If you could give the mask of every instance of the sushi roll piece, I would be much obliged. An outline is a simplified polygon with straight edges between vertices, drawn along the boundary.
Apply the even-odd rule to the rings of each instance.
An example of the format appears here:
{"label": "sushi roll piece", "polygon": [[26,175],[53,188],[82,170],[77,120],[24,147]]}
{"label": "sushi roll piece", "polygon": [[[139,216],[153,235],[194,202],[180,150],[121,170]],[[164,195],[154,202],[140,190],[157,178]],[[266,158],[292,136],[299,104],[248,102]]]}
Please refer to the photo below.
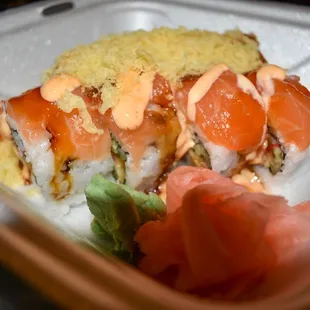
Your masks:
{"label": "sushi roll piece", "polygon": [[130,80],[124,85],[124,94],[114,106],[104,114],[109,118],[109,126],[112,138],[112,152],[115,163],[115,178],[119,182],[141,191],[153,191],[157,188],[160,176],[174,163],[175,159],[176,147],[177,139],[181,130],[179,122],[174,108],[170,103],[172,97],[167,96],[171,93],[169,85],[160,75],[156,75],[150,79],[142,75],[139,82],[132,84],[136,77],[135,73],[129,72],[126,78]]}
{"label": "sushi roll piece", "polygon": [[[260,93],[264,101],[267,108],[268,126],[268,146],[267,151],[263,157],[263,162],[255,168],[257,173],[270,193],[284,195],[292,205],[299,203],[309,198],[308,193],[308,185],[310,181],[309,171],[310,158],[309,154],[310,136],[310,93],[307,88],[302,85],[297,76],[288,76],[285,70],[275,65],[265,65],[260,69],[247,75],[252,80]],[[273,156],[269,156],[271,152]]]}
{"label": "sushi roll piece", "polygon": [[[60,55],[53,66],[46,73],[40,86],[5,102],[4,110],[14,143],[17,147],[21,158],[27,163],[32,176],[32,181],[38,185],[46,196],[56,200],[62,200],[77,196],[86,199],[83,192],[94,173],[100,173],[106,178],[145,192],[156,191],[159,184],[175,166],[175,160],[181,159],[184,149],[190,144],[190,153],[197,154],[194,164],[206,163],[210,153],[212,169],[229,173],[238,157],[237,151],[246,147],[230,148],[219,140],[226,140],[220,134],[213,140],[195,125],[194,134],[188,135],[188,126],[184,126],[184,120],[189,116],[175,104],[178,93],[186,93],[186,87],[178,91],[179,82],[185,82],[187,76],[194,75],[204,79],[204,73],[217,63],[225,63],[236,72],[243,73],[259,68],[264,62],[256,38],[244,34],[239,31],[226,32],[222,34],[197,30],[188,30],[184,28],[171,29],[163,27],[149,31],[138,31],[107,36],[91,44],[79,46]],[[262,134],[257,126],[261,125],[259,119],[254,136]],[[197,84],[202,81],[198,77]],[[214,91],[209,90],[207,96]]]}
{"label": "sushi roll piece", "polygon": [[224,175],[230,176],[234,173],[234,169],[243,164],[245,156],[260,147],[264,142],[266,130],[266,115],[264,102],[253,84],[244,75],[236,74],[223,63],[215,66],[199,77],[192,76],[183,79],[181,87],[176,90],[175,100],[183,127],[183,135],[178,140],[183,149],[179,156],[183,156],[185,152],[195,166],[206,167]]}
{"label": "sushi roll piece", "polygon": [[114,176],[117,182],[127,185],[138,190],[149,192],[154,191],[157,187],[160,176],[175,162],[176,143],[180,130],[180,126],[177,118],[174,112],[169,109],[165,109],[159,108],[155,110],[150,107],[145,112],[145,116],[142,125],[137,129],[133,131],[119,128],[111,118],[111,132],[113,149],[112,152],[115,163]]}
{"label": "sushi roll piece", "polygon": [[157,88],[161,86],[156,78],[146,80],[142,77],[139,83],[132,83],[133,78],[129,72],[129,80],[128,93],[125,89],[122,96],[113,107],[101,114],[100,109],[102,101],[98,90],[83,88],[75,78],[63,75],[55,77],[42,86],[29,91],[18,97],[12,98],[5,103],[6,118],[21,157],[27,162],[32,173],[33,181],[42,188],[43,194],[57,200],[73,196],[77,197],[77,203],[84,200],[84,190],[94,174],[100,173],[109,179],[142,191],[153,191],[160,177],[175,160],[176,143],[180,130],[180,126],[174,108],[167,105],[164,101],[159,101],[164,92]]}
{"label": "sushi roll piece", "polygon": [[[75,100],[81,108],[73,108],[68,105],[65,110],[60,109],[53,98],[49,101],[43,98],[42,93],[47,97],[45,93],[46,89],[38,87],[27,92],[18,97],[12,98],[5,103],[5,109],[8,123],[11,129],[12,135],[21,156],[27,163],[32,173],[32,181],[38,185],[45,196],[58,200],[74,194],[83,194],[84,188],[94,174],[99,172],[107,176],[113,172],[113,162],[110,152],[111,141],[109,131],[106,123],[98,111],[91,108],[94,102],[87,90],[82,91],[81,87],[77,87],[73,92],[67,92],[59,102],[65,105],[68,97]],[[67,77],[59,77],[58,79],[68,82]],[[96,122],[95,126],[92,120]]]}

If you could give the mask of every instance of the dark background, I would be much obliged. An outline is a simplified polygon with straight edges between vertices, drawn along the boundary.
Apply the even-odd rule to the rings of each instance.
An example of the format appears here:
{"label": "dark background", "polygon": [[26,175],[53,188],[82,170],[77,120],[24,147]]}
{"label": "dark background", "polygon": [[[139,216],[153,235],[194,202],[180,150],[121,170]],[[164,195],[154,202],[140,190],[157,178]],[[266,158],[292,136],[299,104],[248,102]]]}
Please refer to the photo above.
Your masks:
{"label": "dark background", "polygon": [[[28,3],[35,2],[49,2],[49,0],[16,0],[14,1],[2,1],[0,4],[0,10],[6,10],[4,9],[20,6]],[[269,0],[271,1],[265,0],[247,0],[250,2],[260,2],[264,1],[282,3],[286,3],[301,4],[310,5],[310,0]],[[71,0],[69,0],[64,0],[64,2],[67,2]]]}
{"label": "dark background", "polygon": [[[17,277],[8,270],[0,266],[0,310],[5,310],[44,309],[44,310],[61,309],[53,304],[42,296],[42,295],[31,288],[23,281]],[[49,0],[20,0],[18,1],[2,1],[0,4],[0,11],[7,10],[11,8],[21,6],[28,3],[35,2],[49,2]],[[273,0],[268,2],[287,3],[302,4],[306,5],[310,5],[310,0]],[[260,0],[247,0],[250,2],[263,2]],[[64,2],[68,2],[68,0],[64,0]],[[1,24],[1,18],[0,21]]]}

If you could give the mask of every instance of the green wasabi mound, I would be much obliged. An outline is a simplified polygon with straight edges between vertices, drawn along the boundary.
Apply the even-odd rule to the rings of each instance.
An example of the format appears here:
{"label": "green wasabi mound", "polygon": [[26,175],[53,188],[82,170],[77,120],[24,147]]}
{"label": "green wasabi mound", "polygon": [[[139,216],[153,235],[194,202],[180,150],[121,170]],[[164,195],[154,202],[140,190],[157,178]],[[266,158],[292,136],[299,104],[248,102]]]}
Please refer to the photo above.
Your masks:
{"label": "green wasabi mound", "polygon": [[140,225],[153,220],[158,220],[166,216],[166,205],[160,197],[154,193],[145,194],[145,193],[137,191],[129,187],[130,186],[120,184],[119,187],[126,191],[130,195],[133,200],[140,219]]}
{"label": "green wasabi mound", "polygon": [[166,208],[165,204],[160,197],[153,193],[147,194],[136,191],[125,185],[117,184],[106,179],[100,174],[93,177],[90,183],[86,188],[85,192],[88,206],[90,211],[95,217],[91,224],[91,228],[93,232],[98,238],[101,246],[107,252],[131,262],[133,261],[134,253],[134,236],[139,227],[146,222],[163,218],[166,214]]}

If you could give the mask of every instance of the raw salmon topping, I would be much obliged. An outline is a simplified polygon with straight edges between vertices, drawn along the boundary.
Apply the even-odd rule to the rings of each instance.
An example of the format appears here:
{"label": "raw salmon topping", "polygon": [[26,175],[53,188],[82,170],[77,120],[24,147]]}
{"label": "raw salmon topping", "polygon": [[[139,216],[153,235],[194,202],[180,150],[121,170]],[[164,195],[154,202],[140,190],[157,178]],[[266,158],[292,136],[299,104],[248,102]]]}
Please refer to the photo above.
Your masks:
{"label": "raw salmon topping", "polygon": [[293,82],[289,79],[284,80],[286,81],[274,81],[275,85],[275,94],[271,97],[269,102],[268,119],[269,125],[282,137],[286,144],[294,144],[301,150],[308,148],[310,144],[310,93],[301,92],[299,83]]}
{"label": "raw salmon topping", "polygon": [[[272,129],[282,140],[281,142],[287,145],[292,144],[297,146],[302,151],[309,147],[310,143],[310,92],[302,85],[300,83],[298,78],[294,76],[287,76],[284,80],[273,78],[271,81],[273,88],[273,93],[271,93],[265,98],[268,109],[267,113],[268,117],[268,124]],[[252,72],[248,76],[257,87],[257,88],[261,93],[265,92],[265,88],[259,87],[256,77],[256,72]],[[269,70],[272,70],[271,65]]]}
{"label": "raw salmon topping", "polygon": [[[257,147],[262,141],[265,133],[266,125],[266,117],[264,107],[261,100],[248,91],[238,84],[238,76],[229,70],[225,70],[209,87],[203,97],[196,102],[196,110],[194,123],[198,128],[202,135],[215,144],[223,146],[231,150],[240,151]],[[176,97],[176,101],[187,111],[187,105],[188,95],[199,79],[190,78],[183,81],[183,87],[177,90]]]}
{"label": "raw salmon topping", "polygon": [[[92,160],[101,159],[107,156],[110,150],[109,144],[110,140],[108,129],[104,134],[91,134],[82,128],[78,110],[74,109],[71,113],[65,113],[54,104],[43,99],[40,93],[40,88],[36,88],[25,93],[21,96],[10,99],[7,104],[7,114],[15,123],[26,141],[31,144],[35,144],[49,137],[51,145],[56,157],[59,161],[78,158],[82,160]],[[103,117],[92,108],[90,99],[80,89],[76,89],[75,94],[81,96],[89,106],[89,112],[93,117],[93,121],[102,128],[105,127],[105,121]]]}

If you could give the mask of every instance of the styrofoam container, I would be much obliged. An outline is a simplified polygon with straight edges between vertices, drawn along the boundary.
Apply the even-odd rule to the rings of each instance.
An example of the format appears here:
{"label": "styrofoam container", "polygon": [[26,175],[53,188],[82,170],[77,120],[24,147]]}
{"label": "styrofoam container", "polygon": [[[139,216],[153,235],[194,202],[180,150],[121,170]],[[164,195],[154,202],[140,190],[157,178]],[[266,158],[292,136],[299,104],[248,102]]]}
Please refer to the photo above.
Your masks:
{"label": "styrofoam container", "polygon": [[[211,0],[124,1],[92,0],[75,0],[63,1],[49,1],[27,6],[3,13],[0,20],[0,67],[1,71],[0,88],[0,97],[6,97],[16,95],[40,83],[40,76],[53,62],[60,53],[79,44],[89,43],[106,34],[139,29],[149,29],[160,26],[166,26],[175,27],[181,25],[191,28],[201,28],[220,32],[237,27],[246,32],[254,32],[261,43],[261,50],[268,61],[288,69],[292,73],[300,75],[304,84],[310,87],[310,8],[270,3],[266,4],[249,1]],[[43,11],[59,3],[72,3],[73,9],[58,14],[45,16]]]}
{"label": "styrofoam container", "polygon": [[[310,8],[290,5],[247,1],[215,0],[156,0],[152,1],[72,0],[53,0],[30,5],[5,12],[0,15],[0,99],[8,98],[40,84],[40,77],[47,68],[52,65],[56,57],[65,50],[80,44],[89,43],[107,34],[140,29],[150,30],[154,27],[164,26],[175,27],[182,25],[190,28],[198,28],[221,32],[234,28],[240,28],[243,32],[256,34],[261,45],[261,51],[269,63],[273,63],[288,69],[289,73],[299,75],[306,86],[310,88]],[[287,291],[273,297],[269,300],[251,304],[240,305],[236,307],[228,304],[212,304],[183,297],[179,294],[174,296],[170,290],[166,290],[162,296],[161,305],[165,305],[166,309],[297,309],[310,304],[310,276],[306,273],[308,281],[304,282],[304,278],[300,279],[300,290],[308,289],[309,293],[297,294],[294,290],[296,286],[287,287]],[[145,289],[152,289],[156,292],[156,284],[150,281],[149,285],[139,287],[140,293],[145,297]],[[150,300],[150,305],[155,301]]]}

